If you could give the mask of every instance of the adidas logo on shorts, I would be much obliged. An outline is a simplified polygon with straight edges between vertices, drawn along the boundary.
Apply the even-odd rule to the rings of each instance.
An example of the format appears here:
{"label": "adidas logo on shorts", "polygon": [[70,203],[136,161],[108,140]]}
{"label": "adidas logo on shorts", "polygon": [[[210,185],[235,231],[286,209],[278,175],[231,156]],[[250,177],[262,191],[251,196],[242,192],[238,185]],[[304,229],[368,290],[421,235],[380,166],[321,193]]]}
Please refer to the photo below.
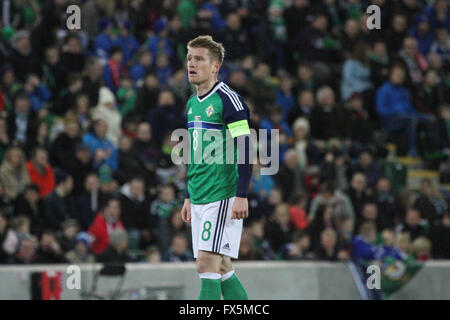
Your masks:
{"label": "adidas logo on shorts", "polygon": [[226,243],[223,247],[224,250],[230,250],[230,248],[229,243]]}

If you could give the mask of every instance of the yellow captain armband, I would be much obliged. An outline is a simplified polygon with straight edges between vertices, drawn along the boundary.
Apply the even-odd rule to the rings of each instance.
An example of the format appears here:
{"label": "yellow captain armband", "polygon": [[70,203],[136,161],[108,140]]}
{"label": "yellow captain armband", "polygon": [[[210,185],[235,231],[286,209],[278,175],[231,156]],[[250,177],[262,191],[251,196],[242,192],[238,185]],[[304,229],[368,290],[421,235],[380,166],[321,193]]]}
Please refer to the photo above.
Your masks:
{"label": "yellow captain armband", "polygon": [[239,136],[250,134],[250,132],[249,125],[247,120],[241,120],[239,121],[238,121],[228,124],[228,128],[232,137],[235,138]]}

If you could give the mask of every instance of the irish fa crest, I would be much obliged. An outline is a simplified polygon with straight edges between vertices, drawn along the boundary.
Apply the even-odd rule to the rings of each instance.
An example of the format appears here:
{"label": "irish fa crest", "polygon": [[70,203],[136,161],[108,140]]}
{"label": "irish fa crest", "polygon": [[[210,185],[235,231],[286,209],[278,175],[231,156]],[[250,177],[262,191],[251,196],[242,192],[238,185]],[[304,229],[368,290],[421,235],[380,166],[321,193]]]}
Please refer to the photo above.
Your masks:
{"label": "irish fa crest", "polygon": [[215,111],[212,105],[212,103],[208,108],[207,106],[206,113],[209,118]]}

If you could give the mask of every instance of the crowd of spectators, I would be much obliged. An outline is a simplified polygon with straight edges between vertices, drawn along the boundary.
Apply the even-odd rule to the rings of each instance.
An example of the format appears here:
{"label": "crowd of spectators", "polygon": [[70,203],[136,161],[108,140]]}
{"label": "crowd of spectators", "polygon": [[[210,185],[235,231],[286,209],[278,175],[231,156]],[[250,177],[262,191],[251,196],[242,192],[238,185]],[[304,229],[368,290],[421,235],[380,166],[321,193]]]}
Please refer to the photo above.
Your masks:
{"label": "crowd of spectators", "polygon": [[[418,157],[440,172],[440,183],[450,182],[450,8],[447,0],[290,0],[80,0],[11,0],[0,16],[0,263],[14,264],[110,261],[192,261],[190,227],[181,220],[180,210],[186,190],[186,166],[172,164],[170,154],[176,142],[170,140],[171,131],[185,126],[185,103],[194,90],[187,81],[185,59],[187,42],[198,35],[209,34],[224,45],[227,53],[219,76],[241,95],[251,108],[251,128],[280,130],[280,170],[275,176],[260,175],[260,164],[255,165],[249,193],[250,217],[245,220],[240,252],[240,260],[337,260],[381,258],[450,259],[450,224],[449,195],[431,179],[422,179],[419,190],[397,185],[385,171],[389,142],[397,146],[397,153]],[[72,3],[81,6],[81,30],[66,29],[66,7]],[[381,8],[381,29],[369,29],[367,7],[373,3]]]}

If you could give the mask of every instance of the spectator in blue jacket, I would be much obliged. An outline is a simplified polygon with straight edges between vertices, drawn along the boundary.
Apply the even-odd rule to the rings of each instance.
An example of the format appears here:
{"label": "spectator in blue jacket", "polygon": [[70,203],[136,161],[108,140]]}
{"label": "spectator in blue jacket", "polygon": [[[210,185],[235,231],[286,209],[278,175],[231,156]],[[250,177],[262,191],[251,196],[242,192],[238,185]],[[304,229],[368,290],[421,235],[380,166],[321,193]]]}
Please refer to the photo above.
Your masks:
{"label": "spectator in blue jacket", "polygon": [[130,62],[134,55],[139,49],[139,44],[135,37],[130,33],[131,25],[129,21],[122,21],[118,24],[119,30],[119,35],[113,43],[113,45],[119,46],[122,50],[123,54],[123,62],[126,66]]}
{"label": "spectator in blue jacket", "polygon": [[130,70],[130,74],[133,81],[134,86],[137,87],[140,80],[144,81],[143,80],[146,74],[152,71],[154,71],[152,67],[153,62],[153,58],[150,52],[146,50],[142,50],[137,53],[137,63],[133,65]]}
{"label": "spectator in blue jacket", "polygon": [[103,61],[106,62],[109,57],[110,51],[114,44],[115,39],[113,33],[113,21],[107,18],[103,18],[99,20],[98,26],[100,33],[96,38],[94,44],[94,54],[98,57]]}
{"label": "spectator in blue jacket", "polygon": [[145,45],[145,46],[152,54],[154,58],[161,52],[165,52],[171,58],[173,57],[174,51],[172,44],[168,36],[169,31],[167,25],[167,21],[163,19],[160,19],[155,22],[154,27],[154,35],[150,36]]}
{"label": "spectator in blue jacket", "polygon": [[395,233],[390,229],[385,229],[382,233],[383,246],[379,248],[379,249],[376,254],[376,259],[379,260],[384,261],[387,257],[393,258],[397,260],[403,260],[407,258],[407,255],[394,245],[395,241]]}
{"label": "spectator in blue jacket", "polygon": [[343,66],[341,88],[341,95],[343,100],[347,102],[354,93],[362,93],[372,88],[371,76],[371,72],[369,64],[369,51],[367,45],[363,43],[357,45],[353,51],[352,57],[346,60]]}
{"label": "spectator in blue jacket", "polygon": [[448,30],[442,28],[436,30],[436,40],[431,46],[430,51],[436,53],[440,56],[442,62],[450,62],[450,48],[449,35]]}
{"label": "spectator in blue jacket", "polygon": [[359,234],[353,238],[352,247],[352,252],[353,258],[357,261],[363,260],[364,261],[370,261],[376,259],[377,248],[374,243],[376,236],[376,225],[372,222],[367,222],[362,224],[359,230]]}
{"label": "spectator in blue jacket", "polygon": [[106,138],[106,134],[108,126],[107,122],[101,119],[99,119],[94,121],[93,132],[89,132],[83,135],[82,142],[89,146],[92,156],[94,160],[93,166],[96,168],[100,168],[100,166],[106,163],[113,171],[117,170],[118,164],[118,155],[117,150],[112,142]]}
{"label": "spectator in blue jacket", "polygon": [[450,29],[450,7],[447,0],[437,0],[433,3],[435,4],[431,4],[424,10],[427,15],[432,29],[441,28]]}
{"label": "spectator in blue jacket", "polygon": [[421,54],[426,55],[429,53],[431,46],[433,42],[433,35],[430,31],[430,26],[426,15],[421,14],[416,17],[415,22],[416,26],[412,29],[410,34],[417,40],[418,44],[418,48]]}
{"label": "spectator in blue jacket", "polygon": [[426,121],[430,119],[430,115],[419,114],[413,106],[411,102],[411,95],[404,83],[406,72],[402,65],[396,64],[391,69],[389,81],[385,82],[381,88],[377,90],[376,97],[376,110],[380,118],[383,129],[389,133],[401,133],[407,135],[409,154],[412,156],[417,156],[416,139],[417,128],[420,121]]}
{"label": "spectator in blue jacket", "polygon": [[219,8],[220,4],[221,6],[221,1],[215,0],[210,0],[208,1],[207,1],[203,4],[202,9],[206,11],[209,11],[211,19],[211,29],[217,32],[222,30],[226,27],[226,23],[224,19],[222,17]]}
{"label": "spectator in blue jacket", "polygon": [[39,77],[35,74],[29,74],[26,79],[24,89],[25,93],[28,95],[31,105],[32,110],[36,112],[44,108],[49,107],[45,105],[50,101],[51,97],[51,93],[47,86],[40,81]]}
{"label": "spectator in blue jacket", "polygon": [[292,82],[291,78],[286,76],[280,79],[280,86],[276,93],[276,100],[277,104],[281,107],[282,111],[282,117],[283,121],[287,121],[288,116],[290,112],[296,105],[296,100],[293,94],[292,89]]}
{"label": "spectator in blue jacket", "polygon": [[156,59],[156,73],[159,81],[161,85],[166,86],[169,84],[169,80],[173,74],[173,70],[170,64],[169,56],[166,52],[163,52],[159,53]]}

